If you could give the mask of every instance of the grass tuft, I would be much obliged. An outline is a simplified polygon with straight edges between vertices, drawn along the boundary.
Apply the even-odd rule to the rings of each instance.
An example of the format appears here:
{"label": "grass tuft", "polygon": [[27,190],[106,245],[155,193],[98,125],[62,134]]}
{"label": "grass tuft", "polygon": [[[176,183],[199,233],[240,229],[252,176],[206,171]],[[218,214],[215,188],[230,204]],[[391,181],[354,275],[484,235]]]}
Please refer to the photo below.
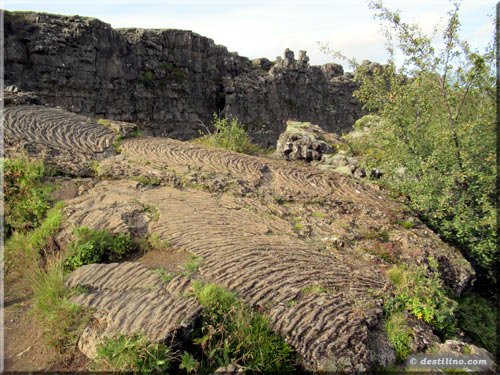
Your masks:
{"label": "grass tuft", "polygon": [[96,364],[98,370],[103,371],[132,372],[147,373],[151,372],[160,373],[165,373],[170,367],[172,356],[168,347],[162,343],[150,343],[145,336],[141,334],[135,334],[130,336],[121,335],[111,338],[106,338],[103,344],[97,347],[97,353]]}
{"label": "grass tuft", "polygon": [[72,292],[64,287],[64,268],[61,259],[54,259],[47,262],[45,269],[37,268],[30,278],[30,282],[33,292],[33,311],[36,318],[40,323],[43,329],[44,337],[48,344],[57,350],[62,354],[69,352],[75,348],[80,334],[88,323],[91,316],[90,311],[68,301]]}
{"label": "grass tuft", "polygon": [[391,315],[388,319],[385,324],[385,329],[387,334],[388,340],[394,348],[397,357],[399,361],[403,361],[407,358],[410,353],[411,333],[411,329],[407,325],[406,318],[403,312],[399,312]]}
{"label": "grass tuft", "polygon": [[247,307],[232,293],[221,287],[214,284],[204,284],[200,282],[193,282],[194,294],[204,309],[203,314],[203,321],[200,335],[193,342],[201,347],[203,354],[202,365],[206,368],[211,369],[232,364],[237,364],[249,371],[269,373],[284,373],[293,371],[297,358],[291,347],[279,336],[270,330],[268,319],[263,315],[255,312]]}
{"label": "grass tuft", "polygon": [[221,118],[214,114],[213,124],[215,128],[215,132],[204,135],[196,140],[198,142],[213,147],[221,148],[236,152],[248,154],[258,154],[263,152],[260,147],[252,143],[249,135],[242,125],[235,119],[229,120],[225,118]]}
{"label": "grass tuft", "polygon": [[63,203],[59,202],[47,212],[46,218],[42,222],[40,226],[27,233],[14,232],[12,236],[5,242],[5,263],[7,271],[14,269],[21,271],[22,274],[27,275],[31,272],[34,272],[34,267],[37,267],[40,260],[40,255],[44,252],[49,253],[53,245],[53,238],[58,232],[60,228],[62,220],[62,213]]}
{"label": "grass tuft", "polygon": [[188,277],[192,276],[193,275],[197,272],[203,261],[203,258],[195,255],[194,254],[190,254],[187,261],[184,265],[185,272],[183,274]]}

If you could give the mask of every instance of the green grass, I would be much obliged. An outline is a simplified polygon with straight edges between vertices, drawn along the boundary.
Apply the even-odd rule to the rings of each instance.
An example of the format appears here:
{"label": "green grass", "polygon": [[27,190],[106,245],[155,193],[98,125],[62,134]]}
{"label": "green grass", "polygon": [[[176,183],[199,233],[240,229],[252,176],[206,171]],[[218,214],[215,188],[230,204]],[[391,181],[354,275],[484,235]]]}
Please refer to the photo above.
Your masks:
{"label": "green grass", "polygon": [[448,297],[445,290],[442,282],[437,271],[429,272],[422,266],[394,265],[387,273],[394,287],[394,297],[385,302],[385,309],[387,315],[406,310],[411,314],[429,324],[443,337],[447,337],[455,333],[456,327],[455,311],[457,307],[457,303]]}
{"label": "green grass", "polygon": [[188,259],[184,265],[185,272],[183,274],[188,277],[192,276],[193,275],[197,272],[203,261],[203,258],[195,255],[194,254],[190,254],[188,258]]}
{"label": "green grass", "polygon": [[111,338],[106,338],[104,342],[97,349],[96,368],[101,371],[126,372],[135,372],[146,373],[150,372],[161,373],[165,373],[170,367],[172,356],[169,347],[161,343],[150,343],[145,336],[141,334],[135,334],[130,336],[121,335]]}
{"label": "green grass", "polygon": [[72,291],[65,288],[64,283],[64,268],[62,262],[58,259],[47,262],[45,269],[39,268],[31,275],[30,282],[33,292],[33,312],[35,317],[41,325],[46,342],[62,354],[72,351],[76,346],[79,335],[90,320],[91,312],[69,301]]}
{"label": "green grass", "polygon": [[62,261],[55,255],[59,250],[54,240],[61,227],[63,205],[61,201],[50,208],[52,201],[48,198],[51,188],[44,182],[48,172],[42,163],[25,159],[4,159],[2,162],[5,174],[5,186],[6,200],[5,220],[9,228],[5,231],[9,236],[5,243],[5,263],[7,272],[12,271],[28,284],[33,293],[32,302],[32,313],[42,330],[44,338],[48,345],[54,348],[61,354],[66,354],[74,349],[80,333],[90,318],[90,312],[70,302],[69,298],[74,291],[66,289],[64,285],[64,271]]}
{"label": "green grass", "polygon": [[162,282],[167,283],[169,283],[174,277],[174,275],[173,274],[166,271],[165,268],[162,267],[155,269],[152,271],[160,275]]}
{"label": "green grass", "polygon": [[143,135],[141,130],[137,128],[135,130],[126,135],[123,135],[119,134],[114,137],[113,147],[116,153],[119,154],[121,153],[121,148],[122,142],[126,139],[142,137]]}
{"label": "green grass", "polygon": [[293,217],[292,216],[291,220],[293,228],[296,232],[299,232],[304,229],[304,226],[302,222],[302,218],[297,216]]}
{"label": "green grass", "polygon": [[399,221],[396,223],[406,229],[411,229],[415,226],[413,222],[411,221]]}
{"label": "green grass", "polygon": [[156,233],[153,233],[146,237],[136,240],[137,243],[140,250],[144,253],[154,250],[166,250],[171,248],[171,244],[165,240],[161,240],[160,236]]}
{"label": "green grass", "polygon": [[14,232],[12,236],[5,242],[5,263],[7,270],[15,269],[26,275],[35,268],[40,260],[40,255],[44,252],[50,252],[53,239],[59,230],[62,222],[62,215],[63,203],[59,202],[47,212],[46,218],[42,222],[40,226],[27,233]]}
{"label": "green grass", "polygon": [[50,193],[53,188],[44,182],[45,178],[49,172],[41,161],[34,161],[23,158],[11,159],[5,158],[0,160],[4,173],[4,235],[6,239],[14,232],[25,233],[39,226],[44,218],[47,211],[51,205]]}
{"label": "green grass", "polygon": [[161,180],[159,177],[153,176],[136,176],[138,177],[133,177],[132,179],[139,182],[142,186],[158,186],[161,184]]}
{"label": "green grass", "polygon": [[120,154],[121,152],[121,145],[123,141],[124,137],[120,135],[116,135],[114,138],[114,141],[112,146],[114,150],[117,154]]}
{"label": "green grass", "polygon": [[203,307],[203,321],[200,336],[195,338],[194,343],[200,346],[203,353],[202,367],[212,371],[218,367],[234,363],[244,367],[247,371],[269,373],[284,373],[293,371],[297,361],[297,357],[290,346],[279,336],[270,330],[268,319],[261,314],[255,312],[247,307],[232,293],[221,287],[214,284],[204,284],[200,282],[193,282],[194,295]]}
{"label": "green grass", "polygon": [[94,230],[84,227],[79,227],[74,229],[75,240],[70,243],[68,247],[67,256],[64,263],[66,269],[70,271],[87,264],[119,261],[135,249],[135,245],[129,234],[111,234],[104,230]]}
{"label": "green grass", "polygon": [[93,171],[94,175],[94,177],[98,177],[100,173],[100,162],[96,160],[92,160],[89,164],[90,165],[90,169]]}
{"label": "green grass", "polygon": [[319,211],[316,211],[312,213],[312,217],[319,218],[320,218],[320,219],[325,217],[325,214],[323,212]]}
{"label": "green grass", "polygon": [[110,125],[110,120],[106,119],[98,119],[96,123],[107,127],[108,126]]}
{"label": "green grass", "polygon": [[260,147],[252,143],[250,137],[244,127],[236,119],[228,120],[224,118],[219,118],[215,113],[213,123],[216,132],[207,134],[197,139],[197,142],[213,147],[221,148],[236,152],[248,154],[258,154],[262,152]]}
{"label": "green grass", "polygon": [[387,334],[388,340],[394,348],[396,355],[399,361],[404,361],[410,353],[411,334],[412,334],[411,330],[407,325],[406,319],[403,312],[397,312],[399,313],[392,314],[387,320],[385,324],[385,329]]}
{"label": "green grass", "polygon": [[306,294],[316,294],[327,293],[328,290],[326,288],[319,285],[311,285],[301,288],[301,293]]}

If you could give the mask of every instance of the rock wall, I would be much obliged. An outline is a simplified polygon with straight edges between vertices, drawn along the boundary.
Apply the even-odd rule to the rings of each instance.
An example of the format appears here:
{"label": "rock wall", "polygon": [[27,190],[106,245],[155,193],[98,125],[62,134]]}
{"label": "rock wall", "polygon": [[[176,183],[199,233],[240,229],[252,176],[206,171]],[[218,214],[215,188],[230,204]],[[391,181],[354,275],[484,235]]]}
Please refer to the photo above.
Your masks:
{"label": "rock wall", "polygon": [[326,64],[322,66],[310,66],[305,51],[300,51],[298,61],[294,57],[294,52],[287,49],[284,54],[284,58],[278,57],[269,70],[265,70],[266,64],[259,61],[261,68],[245,73],[225,82],[226,101],[224,113],[230,117],[237,117],[240,121],[248,126],[251,134],[260,143],[266,145],[274,145],[279,136],[286,128],[286,120],[306,121],[319,124],[325,131],[339,133],[352,129],[352,125],[364,113],[359,102],[352,95],[357,86],[349,73],[345,74],[341,65],[333,64]]}
{"label": "rock wall", "polygon": [[342,67],[330,64],[321,67],[309,66],[304,52],[295,60],[291,51],[285,51],[285,58],[272,62],[266,59],[251,61],[215,44],[212,40],[189,31],[173,30],[116,29],[96,19],[73,16],[63,16],[29,12],[5,12],[4,24],[5,42],[5,85],[14,85],[25,91],[34,91],[46,104],[89,116],[141,123],[145,129],[156,135],[187,139],[197,135],[201,121],[209,125],[213,113],[223,113],[229,117],[236,117],[247,126],[253,138],[262,145],[274,144],[284,128],[287,118],[318,123],[328,132],[349,129],[361,112],[359,104],[352,98],[354,82],[343,74]]}

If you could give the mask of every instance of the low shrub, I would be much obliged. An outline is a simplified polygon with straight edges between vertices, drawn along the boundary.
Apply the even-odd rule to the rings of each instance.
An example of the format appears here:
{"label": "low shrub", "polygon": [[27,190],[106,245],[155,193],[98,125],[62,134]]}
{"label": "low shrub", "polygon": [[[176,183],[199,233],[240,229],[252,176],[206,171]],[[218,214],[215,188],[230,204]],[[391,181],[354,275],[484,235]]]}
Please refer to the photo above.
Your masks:
{"label": "low shrub", "polygon": [[181,83],[183,82],[187,79],[187,75],[185,71],[181,68],[180,67],[176,67],[173,63],[169,62],[166,62],[160,65],[160,66],[164,71],[166,75],[166,80],[169,81],[173,81],[177,83]]}
{"label": "low shrub", "polygon": [[492,303],[476,294],[465,294],[459,301],[457,312],[458,326],[473,340],[475,344],[488,350],[493,354],[497,353],[497,332],[496,327],[497,311],[495,307]]}
{"label": "low shrub", "polygon": [[121,335],[111,338],[106,338],[103,344],[97,347],[97,355],[96,362],[98,370],[116,371],[120,372],[129,371],[143,373],[147,372],[164,373],[169,369],[172,357],[169,347],[162,343],[150,343],[145,336],[141,334],[135,334],[131,336]]}
{"label": "low shrub", "polygon": [[247,132],[237,119],[228,120],[225,118],[221,118],[214,114],[213,124],[216,132],[205,135],[198,139],[198,142],[209,146],[221,148],[241,153],[254,154],[261,152],[260,147],[252,143],[250,137]]}
{"label": "low shrub", "polygon": [[25,233],[39,226],[50,206],[50,194],[51,188],[46,184],[44,184],[44,179],[48,173],[43,163],[39,161],[32,161],[24,158],[12,159],[5,158],[1,160],[4,173],[4,181],[3,185],[4,191],[4,234],[6,238],[14,232],[18,232]]}
{"label": "low shrub", "polygon": [[160,185],[162,181],[159,177],[155,176],[136,176],[138,177],[133,177],[132,179],[138,182],[143,186],[148,186],[155,187]]}
{"label": "low shrub", "polygon": [[234,294],[215,284],[204,284],[200,282],[193,282],[194,294],[203,307],[203,319],[201,335],[193,341],[202,348],[205,367],[212,369],[222,366],[226,366],[232,363],[240,365],[249,371],[276,373],[292,372],[297,359],[291,347],[279,336],[270,330],[268,319],[261,314],[254,312],[244,305]]}
{"label": "low shrub", "polygon": [[135,246],[129,234],[111,234],[104,230],[94,230],[84,227],[80,227],[74,229],[75,240],[68,245],[68,255],[64,263],[66,269],[70,271],[87,264],[96,263],[114,262],[122,259],[133,250]]}
{"label": "low shrub", "polygon": [[443,284],[437,271],[430,272],[422,266],[416,266],[396,265],[388,270],[388,275],[395,289],[395,296],[387,301],[384,307],[388,316],[405,310],[416,317],[433,326],[437,333],[445,337],[453,334],[456,329],[455,311],[458,304],[446,295]]}

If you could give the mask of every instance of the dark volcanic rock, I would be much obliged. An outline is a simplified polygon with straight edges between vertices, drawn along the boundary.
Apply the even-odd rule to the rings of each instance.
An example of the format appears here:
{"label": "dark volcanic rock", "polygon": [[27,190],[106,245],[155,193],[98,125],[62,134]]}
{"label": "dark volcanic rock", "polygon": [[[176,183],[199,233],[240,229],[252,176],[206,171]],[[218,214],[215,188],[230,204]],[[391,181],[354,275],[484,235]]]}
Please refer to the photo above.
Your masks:
{"label": "dark volcanic rock", "polygon": [[172,30],[114,29],[109,25],[96,19],[23,12],[5,12],[5,78],[7,82],[27,91],[34,91],[50,105],[59,106],[80,114],[110,118],[117,120],[147,123],[156,135],[168,135],[180,138],[190,138],[197,134],[199,120],[209,122],[213,113],[221,110],[219,97],[223,77],[233,77],[252,68],[249,60],[227,51],[225,47],[215,45],[212,40],[189,31]]}
{"label": "dark volcanic rock", "polygon": [[63,16],[29,12],[5,12],[5,79],[7,85],[17,85],[22,91],[34,91],[44,103],[88,116],[143,123],[142,127],[155,135],[186,139],[194,137],[200,128],[200,121],[209,124],[214,113],[223,113],[230,117],[236,117],[247,126],[253,138],[262,145],[274,144],[289,118],[317,123],[329,132],[349,129],[361,112],[360,104],[351,96],[356,84],[342,75],[343,69],[340,65],[328,64],[322,67],[309,66],[309,59],[304,51],[300,51],[297,61],[292,50],[285,51],[285,59],[279,58],[274,63],[264,58],[251,61],[215,44],[212,40],[189,31],[175,30],[116,29],[96,19],[73,16]]}
{"label": "dark volcanic rock", "polygon": [[279,136],[285,129],[285,122],[290,119],[310,122],[320,125],[324,131],[338,133],[352,129],[353,124],[363,113],[360,104],[352,95],[357,86],[353,80],[345,77],[341,65],[329,64],[321,66],[309,66],[309,59],[304,51],[300,51],[298,61],[294,57],[293,51],[286,49],[283,58],[278,57],[274,65],[267,73],[262,70],[254,70],[225,81],[225,92],[226,102],[224,112],[226,116],[238,118],[241,122],[247,126],[253,138],[260,144],[267,146],[274,145]]}
{"label": "dark volcanic rock", "polygon": [[130,335],[136,333],[143,333],[150,342],[164,342],[169,338],[178,340],[189,333],[201,309],[196,299],[182,296],[190,284],[190,280],[181,276],[177,277],[167,284],[163,282],[161,276],[137,263],[131,262],[106,264],[92,264],[83,266],[71,273],[66,282],[67,287],[85,287],[86,291],[71,298],[71,302],[94,309],[94,321],[84,331],[78,342],[79,349],[90,358],[95,358],[98,345],[103,343],[105,338],[123,334]]}

